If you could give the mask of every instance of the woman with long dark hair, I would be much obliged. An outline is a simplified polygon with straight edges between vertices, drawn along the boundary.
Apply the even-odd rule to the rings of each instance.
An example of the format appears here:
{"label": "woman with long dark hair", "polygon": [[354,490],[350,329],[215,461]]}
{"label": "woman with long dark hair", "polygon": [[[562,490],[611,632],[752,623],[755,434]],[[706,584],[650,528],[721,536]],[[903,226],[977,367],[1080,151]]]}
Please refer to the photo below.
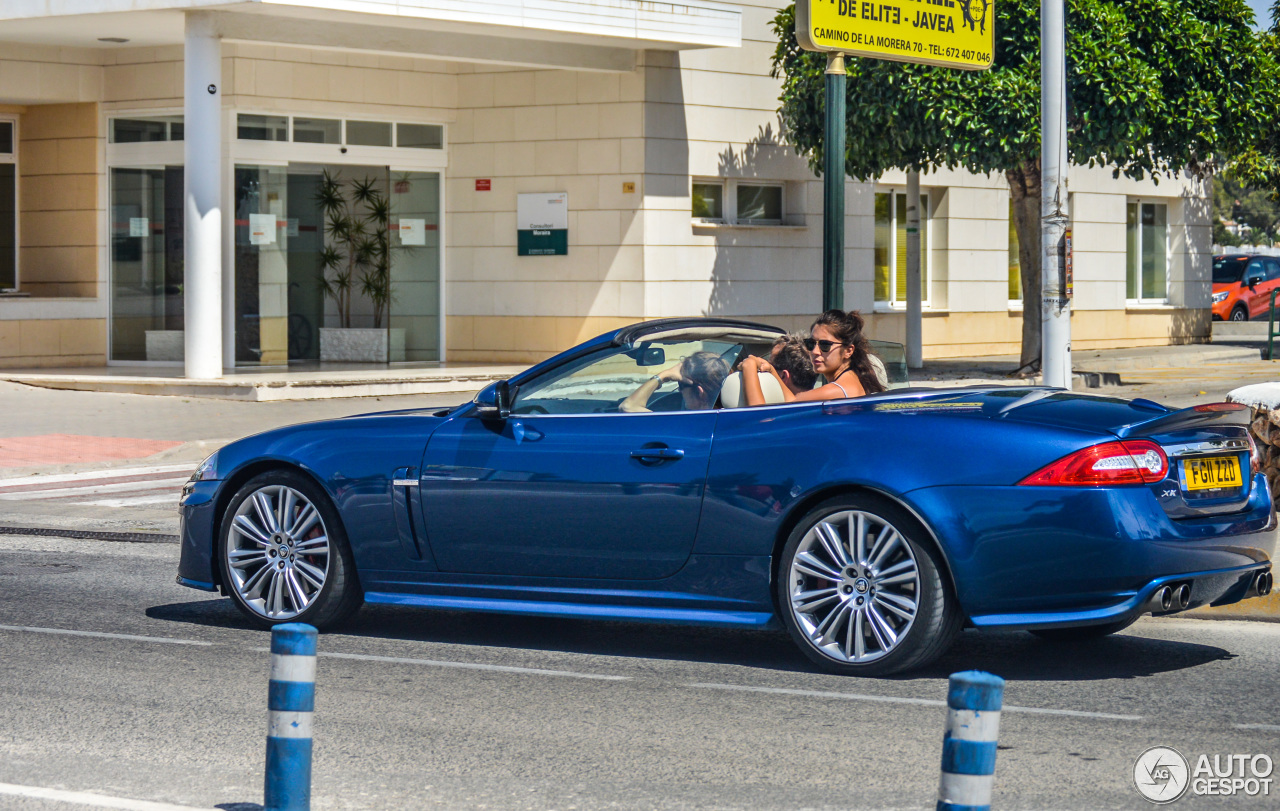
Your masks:
{"label": "woman with long dark hair", "polygon": [[[849,398],[886,391],[886,387],[877,374],[869,344],[863,332],[864,320],[858,311],[845,312],[833,309],[821,314],[811,327],[810,338],[804,341],[805,348],[810,352],[815,369],[828,382],[815,389],[794,394],[784,385],[782,389],[787,401],[814,401]],[[767,360],[752,356],[742,361],[743,389],[749,405],[764,405],[765,399],[756,372],[766,372],[777,376],[777,372]]]}

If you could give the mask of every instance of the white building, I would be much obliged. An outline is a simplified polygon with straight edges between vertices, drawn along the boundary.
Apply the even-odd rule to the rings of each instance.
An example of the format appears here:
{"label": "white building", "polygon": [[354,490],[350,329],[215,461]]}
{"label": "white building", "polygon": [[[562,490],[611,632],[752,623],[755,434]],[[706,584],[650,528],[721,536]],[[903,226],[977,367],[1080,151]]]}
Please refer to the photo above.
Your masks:
{"label": "white building", "polygon": [[[319,358],[319,328],[342,326],[337,306],[320,291],[322,250],[336,241],[316,197],[326,173],[343,183],[367,178],[389,206],[391,301],[379,328],[391,327],[392,361],[531,362],[617,325],[664,316],[718,314],[805,327],[821,305],[821,184],[779,136],[770,24],[780,3],[695,0],[316,0],[12,0],[0,5],[0,290],[16,291],[0,296],[0,367],[26,367],[179,362],[192,377],[218,376],[224,368]],[[1075,257],[1074,347],[1084,349],[1205,340],[1209,329],[1210,214],[1203,190],[1193,183],[1115,181],[1108,170],[1075,169],[1071,178]],[[1017,353],[1022,322],[1004,178],[945,172],[925,176],[925,357]],[[903,175],[890,173],[875,184],[848,182],[846,305],[869,314],[871,337],[903,340]],[[567,194],[568,254],[518,256],[518,194]],[[356,284],[350,326],[374,326],[373,308]]]}

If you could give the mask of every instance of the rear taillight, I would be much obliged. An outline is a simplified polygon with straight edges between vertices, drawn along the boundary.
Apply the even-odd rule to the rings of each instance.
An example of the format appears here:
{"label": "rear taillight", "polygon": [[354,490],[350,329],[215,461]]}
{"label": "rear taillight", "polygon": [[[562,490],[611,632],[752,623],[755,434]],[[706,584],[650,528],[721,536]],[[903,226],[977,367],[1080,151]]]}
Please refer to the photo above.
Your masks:
{"label": "rear taillight", "polygon": [[1018,485],[1047,486],[1108,486],[1162,482],[1168,471],[1168,458],[1159,444],[1146,440],[1125,440],[1105,443],[1080,450],[1056,461],[1019,482]]}
{"label": "rear taillight", "polygon": [[1248,441],[1250,453],[1251,474],[1255,474],[1261,471],[1261,458],[1259,449],[1253,435],[1250,433],[1246,435]]}
{"label": "rear taillight", "polygon": [[1220,402],[1222,403],[1211,403],[1198,405],[1193,407],[1194,411],[1202,413],[1236,412],[1246,410],[1248,406],[1238,403]]}

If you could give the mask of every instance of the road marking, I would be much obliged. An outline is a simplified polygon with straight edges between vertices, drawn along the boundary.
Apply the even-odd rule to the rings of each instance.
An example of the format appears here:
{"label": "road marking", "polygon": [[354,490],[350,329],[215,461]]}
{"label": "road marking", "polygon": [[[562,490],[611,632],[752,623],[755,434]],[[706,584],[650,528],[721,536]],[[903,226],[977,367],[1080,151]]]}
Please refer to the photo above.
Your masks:
{"label": "road marking", "polygon": [[608,681],[619,681],[632,680],[627,676],[592,674],[578,672],[470,663],[370,655],[327,652],[318,652],[317,657],[372,661],[402,664],[421,665],[448,668],[549,676]]}
{"label": "road marking", "polygon": [[166,493],[158,496],[143,496],[96,500],[81,502],[84,506],[96,506],[117,508],[149,505],[156,504],[171,504],[177,509],[179,500],[179,493]]}
{"label": "road marking", "polygon": [[128,811],[216,811],[216,809],[200,809],[196,807],[133,799],[112,797],[95,793],[70,791],[12,784],[0,783],[0,794],[25,797]]}
{"label": "road marking", "polygon": [[[833,692],[706,683],[694,683],[685,686],[694,688],[790,695],[858,701],[940,707],[946,707],[946,701],[939,700]],[[1005,705],[1002,709],[1005,713],[1016,712],[1126,721],[1140,721],[1145,719],[1141,716],[1123,715],[1093,712],[1010,706]]]}
{"label": "road marking", "polygon": [[195,646],[213,646],[217,644],[212,642],[112,633],[64,629],[0,625],[0,631],[35,633],[114,639],[129,641],[149,642]]}
{"label": "road marking", "polygon": [[1235,724],[1233,728],[1247,730],[1280,731],[1280,725],[1256,724]]}
{"label": "road marking", "polygon": [[0,500],[36,500],[74,498],[92,495],[113,493],[151,491],[161,489],[179,491],[188,478],[166,477],[166,478],[110,484],[87,484],[83,486],[28,490],[15,492],[0,492]]}
{"label": "road marking", "polygon": [[182,473],[189,475],[195,468],[195,464],[187,464],[126,468],[116,468],[84,471],[68,474],[37,475],[6,479],[0,479],[0,490],[9,490],[33,485],[37,486],[102,479],[141,477],[145,476],[152,477],[158,474],[177,474]]}

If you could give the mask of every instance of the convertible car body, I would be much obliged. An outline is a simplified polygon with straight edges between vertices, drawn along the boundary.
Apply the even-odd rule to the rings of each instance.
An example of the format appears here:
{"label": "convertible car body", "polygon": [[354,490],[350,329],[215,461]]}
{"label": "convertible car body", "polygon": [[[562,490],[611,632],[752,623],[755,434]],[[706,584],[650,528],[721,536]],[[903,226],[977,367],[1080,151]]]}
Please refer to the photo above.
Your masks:
{"label": "convertible car body", "polygon": [[729,368],[748,353],[767,354],[780,329],[718,318],[651,321],[598,337],[479,393],[474,401],[449,410],[376,413],[273,430],[229,444],[200,466],[183,492],[180,584],[226,594],[255,621],[334,625],[365,602],[466,610],[755,627],[784,625],[809,658],[835,672],[872,675],[917,667],[942,653],[961,627],[1028,629],[1048,637],[1113,633],[1143,615],[1232,603],[1270,590],[1275,523],[1271,497],[1246,428],[1249,411],[1228,403],[1172,411],[1160,405],[1037,387],[902,389],[850,400],[690,410],[675,385],[661,385],[641,413],[622,413],[620,403],[657,374],[696,353],[712,353]]}

